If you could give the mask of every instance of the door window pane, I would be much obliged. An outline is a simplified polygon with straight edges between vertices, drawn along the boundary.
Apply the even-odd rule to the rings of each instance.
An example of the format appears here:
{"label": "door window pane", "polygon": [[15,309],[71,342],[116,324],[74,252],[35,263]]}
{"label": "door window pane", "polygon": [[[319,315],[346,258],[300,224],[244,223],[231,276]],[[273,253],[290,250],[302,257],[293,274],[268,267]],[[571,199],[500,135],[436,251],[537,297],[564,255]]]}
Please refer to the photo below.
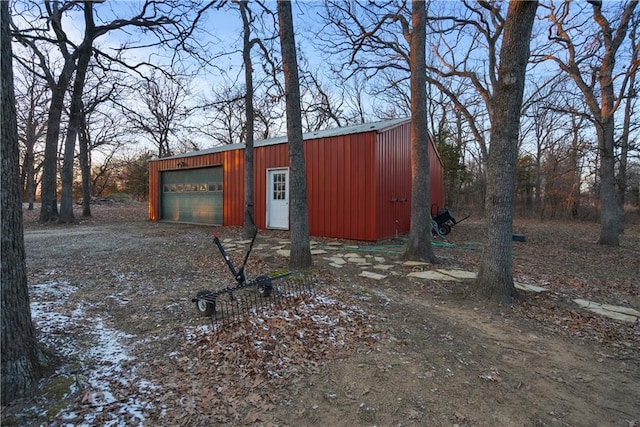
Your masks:
{"label": "door window pane", "polygon": [[275,173],[273,176],[273,195],[272,200],[286,200],[286,173]]}

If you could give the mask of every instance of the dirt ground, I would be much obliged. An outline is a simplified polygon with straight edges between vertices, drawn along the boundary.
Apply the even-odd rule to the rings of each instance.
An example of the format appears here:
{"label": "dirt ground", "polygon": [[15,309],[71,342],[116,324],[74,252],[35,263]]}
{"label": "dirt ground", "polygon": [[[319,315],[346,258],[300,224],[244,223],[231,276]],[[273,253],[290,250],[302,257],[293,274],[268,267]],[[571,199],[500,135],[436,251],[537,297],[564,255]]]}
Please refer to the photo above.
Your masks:
{"label": "dirt ground", "polygon": [[[373,245],[314,238],[315,248],[327,252],[314,255],[313,293],[261,311],[239,323],[213,326],[209,319],[197,316],[191,298],[200,290],[221,288],[234,283],[213,243],[211,233],[219,233],[230,248],[231,259],[240,263],[243,254],[239,228],[148,222],[144,204],[95,205],[92,218],[73,225],[38,225],[36,212],[25,212],[25,235],[32,314],[42,342],[50,351],[54,374],[43,383],[41,396],[2,408],[2,426],[34,426],[137,425],[190,426],[233,425],[293,426],[638,426],[640,422],[640,324],[609,319],[579,307],[573,300],[579,298],[640,310],[640,222],[628,225],[618,249],[597,246],[598,224],[517,220],[514,231],[526,235],[526,242],[514,242],[514,268],[516,281],[548,289],[542,293],[525,292],[515,307],[498,307],[473,297],[473,281],[454,282],[406,277],[411,271],[441,268],[477,271],[482,251],[482,221],[472,218],[456,225],[446,242],[438,242],[435,251],[441,261],[435,266],[404,266],[399,260],[402,238]],[[287,258],[277,251],[286,246],[287,232],[261,231],[247,270],[252,277],[286,268]],[[338,267],[331,259],[335,254],[361,256],[370,267],[350,262]],[[386,276],[381,281],[359,276],[377,263],[388,267],[374,271]]]}

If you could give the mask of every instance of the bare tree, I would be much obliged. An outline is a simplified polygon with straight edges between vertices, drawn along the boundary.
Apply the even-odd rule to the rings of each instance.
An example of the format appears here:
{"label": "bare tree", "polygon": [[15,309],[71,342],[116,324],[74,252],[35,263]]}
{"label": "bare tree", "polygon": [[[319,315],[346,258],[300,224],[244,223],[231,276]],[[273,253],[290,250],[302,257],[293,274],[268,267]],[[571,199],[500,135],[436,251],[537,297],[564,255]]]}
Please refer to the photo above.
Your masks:
{"label": "bare tree", "polygon": [[347,122],[355,124],[362,124],[366,123],[369,116],[365,100],[366,96],[366,86],[365,79],[359,76],[354,76],[353,78],[344,82],[342,86],[344,90],[345,102],[347,106]]}
{"label": "bare tree", "polygon": [[[45,1],[47,20],[50,26],[39,31],[35,28],[21,29],[14,27],[13,32],[14,37],[22,44],[31,50],[38,59],[38,65],[51,90],[51,100],[48,114],[41,191],[41,201],[40,222],[46,222],[58,220],[57,187],[57,155],[60,130],[60,124],[64,107],[64,99],[75,68],[76,54],[69,51],[68,38],[62,28],[62,18],[65,12],[74,6],[68,3],[62,6],[57,2]],[[63,65],[60,69],[57,77],[48,57],[48,42],[51,38],[63,57]],[[53,39],[49,35],[50,28],[54,34]],[[29,64],[23,63],[25,67]]]}
{"label": "bare tree", "polygon": [[[111,183],[102,178],[109,173],[114,157],[119,157],[121,152],[129,146],[136,144],[130,138],[125,117],[120,113],[115,103],[119,97],[111,92],[111,87],[104,93],[104,84],[96,84],[92,82],[89,90],[85,91],[86,97],[83,126],[80,141],[81,151],[80,155],[82,156],[83,145],[87,145],[86,154],[88,158],[85,164],[90,166],[87,184],[84,175],[86,171],[82,170],[83,178],[83,190],[83,216],[85,209],[85,204],[95,197],[103,196],[106,187]],[[98,164],[93,164],[95,158]]]}
{"label": "bare tree", "polygon": [[[325,3],[324,15],[333,32],[324,36],[328,51],[346,58],[345,67],[338,70],[350,76],[360,72],[368,78],[381,77],[378,90],[385,88],[395,88],[410,80],[410,96],[412,163],[412,182],[411,221],[409,239],[404,257],[434,261],[435,257],[431,245],[431,238],[428,150],[429,139],[426,115],[426,77],[425,73],[426,17],[425,2],[412,2],[411,12],[407,8],[406,2],[394,2],[376,3],[329,1]],[[397,110],[389,110],[388,116],[397,115]],[[408,102],[402,102],[396,106],[402,108]],[[408,92],[402,92],[406,98]],[[406,18],[410,13],[411,19]]]}
{"label": "bare tree", "polygon": [[410,45],[411,97],[411,155],[412,189],[411,216],[409,238],[403,255],[403,259],[416,259],[434,262],[435,258],[431,243],[431,209],[428,147],[430,139],[427,129],[426,102],[426,73],[425,69],[426,21],[426,9],[424,1],[414,0],[412,4],[412,22],[413,28],[409,29],[408,23],[403,25],[405,36],[408,40]]}
{"label": "bare tree", "polygon": [[404,117],[410,115],[410,87],[409,42],[402,26],[410,21],[411,12],[406,1],[373,2],[357,1],[327,0],[321,13],[326,24],[316,38],[321,41],[332,70],[347,89],[347,102],[355,102],[355,122],[361,121],[366,117],[363,99],[364,92],[372,94],[371,107],[373,115],[380,119]]}
{"label": "bare tree", "polygon": [[512,227],[520,113],[522,104],[525,82],[525,74],[530,52],[530,39],[538,2],[514,1],[509,3],[502,42],[498,75],[492,101],[493,108],[491,112],[491,140],[487,183],[486,212],[487,242],[480,266],[477,282],[483,294],[501,303],[511,304],[516,293],[513,281],[512,234]]}
{"label": "bare tree", "polygon": [[77,58],[69,111],[69,118],[64,146],[64,160],[61,173],[61,192],[59,222],[68,223],[74,221],[73,204],[73,187],[76,140],[84,121],[83,111],[84,107],[82,99],[86,77],[92,54],[92,47],[94,40],[99,36],[94,20],[93,2],[85,1],[83,7],[85,28],[83,41],[77,48],[75,52]]}
{"label": "bare tree", "polygon": [[[235,80],[230,80],[223,75],[223,82],[212,88],[212,93],[199,101],[199,109],[203,112],[202,116],[204,121],[197,131],[218,145],[241,143],[246,143],[248,134],[246,121],[246,90],[244,85]],[[274,97],[260,90],[264,88],[265,81],[254,81],[253,118],[253,130],[254,138],[265,139],[273,136],[277,133],[279,120],[282,115],[279,96]]]}
{"label": "bare tree", "polygon": [[207,121],[202,127],[201,131],[215,142],[215,144],[224,145],[240,143],[244,143],[246,139],[246,122],[245,103],[246,92],[243,85],[233,82],[226,82],[213,89],[213,98],[203,102],[201,106]]}
{"label": "bare tree", "polygon": [[308,211],[306,183],[306,170],[303,146],[300,93],[295,41],[291,3],[285,0],[278,0],[277,7],[282,55],[285,86],[289,162],[291,170],[290,189],[290,213],[291,221],[290,228],[291,236],[290,267],[297,270],[308,269],[312,264],[310,248]]}
{"label": "bare tree", "polygon": [[[22,26],[14,25],[13,36],[38,57],[40,70],[52,90],[52,96],[49,112],[42,182],[42,202],[40,221],[45,222],[58,220],[57,195],[57,156],[61,117],[68,88],[77,66],[83,67],[91,53],[120,65],[136,70],[142,67],[156,67],[150,63],[140,62],[129,66],[119,55],[132,46],[126,44],[118,49],[114,56],[95,47],[93,42],[107,33],[125,28],[141,29],[148,38],[156,37],[145,46],[162,46],[173,43],[175,47],[183,44],[185,38],[190,35],[186,22],[191,13],[197,13],[197,9],[191,3],[174,1],[158,2],[148,0],[141,4],[139,12],[129,19],[117,19],[98,25],[94,23],[93,9],[104,4],[88,1],[62,1],[44,0],[44,11],[30,0],[23,0],[14,2],[14,8],[22,14],[19,22]],[[65,149],[65,164],[63,174],[63,186],[66,190],[62,201],[65,208],[63,221],[70,219],[69,203],[70,199],[68,187],[72,182],[73,169],[71,144],[75,143],[79,119],[75,112],[82,101],[75,101],[69,128],[70,132]],[[78,11],[83,15],[85,27],[82,44],[75,45],[64,26],[75,20],[66,18],[77,15]],[[62,58],[62,65],[57,75],[47,55],[53,48]],[[81,100],[82,69],[80,75],[76,80],[78,89],[72,98]],[[40,15],[33,16],[34,11]]]}
{"label": "bare tree", "polygon": [[[303,127],[306,132],[312,132],[333,127],[341,127],[347,123],[347,119],[343,116],[342,105],[344,101],[342,97],[333,96],[328,86],[322,82],[318,72],[309,70],[301,72],[301,99],[302,107]],[[309,68],[308,63],[305,68]]]}
{"label": "bare tree", "polygon": [[[251,56],[251,51],[254,46],[259,46],[263,51],[266,62],[272,63],[268,50],[259,37],[252,37],[252,24],[254,20],[254,15],[248,5],[248,0],[240,0],[238,3],[243,25],[243,40],[242,55],[244,67],[245,77],[244,111],[245,115],[245,160],[244,175],[245,179],[244,194],[244,224],[243,233],[246,238],[252,236],[255,225],[253,220],[254,214],[254,150],[255,116],[254,99],[255,93],[254,89],[253,62]],[[263,6],[262,11],[267,13],[272,18],[274,18],[273,13]],[[275,28],[275,18],[273,27]]]}
{"label": "bare tree", "polygon": [[[109,73],[99,67],[92,67],[88,70],[92,73],[87,76],[83,91],[83,108],[80,115],[78,131],[79,159],[82,187],[82,217],[91,217],[92,182],[91,184],[92,151],[99,146],[107,144],[118,145],[117,139],[113,137],[109,140],[92,138],[92,133],[98,134],[100,130],[105,128],[100,126],[94,129],[94,118],[101,105],[106,104],[109,110],[108,114],[99,116],[113,122],[117,120],[115,108],[111,108],[119,93],[117,86],[110,77]],[[112,132],[117,135],[123,131],[121,126],[113,128]]]}
{"label": "bare tree", "polygon": [[38,175],[42,165],[42,155],[41,151],[47,127],[47,111],[50,100],[50,93],[45,83],[35,74],[31,70],[35,68],[35,63],[29,69],[22,67],[17,68],[18,72],[16,76],[16,106],[18,118],[18,136],[21,146],[22,157],[21,182],[23,197],[28,203],[28,209],[33,211],[38,181]]}
{"label": "bare tree", "polygon": [[[256,109],[256,88],[260,83],[256,84],[254,72],[254,62],[252,58],[252,50],[257,47],[261,55],[262,68],[266,75],[262,82],[271,81],[272,83],[267,85],[267,99],[269,89],[274,87],[281,93],[276,70],[279,68],[274,61],[273,49],[269,47],[278,35],[264,28],[276,29],[276,14],[268,8],[266,4],[260,1],[253,2],[251,8],[249,0],[236,0],[242,21],[242,55],[244,74],[244,93],[241,100],[239,95],[229,99],[234,103],[243,103],[244,117],[233,120],[244,125],[240,127],[242,131],[240,141],[245,141],[244,190],[244,224],[243,233],[245,237],[249,237],[253,234],[254,198],[254,141],[256,133],[256,122],[262,122],[266,131],[271,123],[271,114],[268,109]],[[232,117],[233,113],[229,112],[228,117]]]}
{"label": "bare tree", "polygon": [[430,49],[431,53],[427,68],[428,73],[427,78],[428,82],[436,87],[454,103],[458,112],[465,118],[466,126],[474,137],[478,148],[477,158],[480,170],[484,173],[489,159],[489,148],[487,140],[491,117],[493,94],[497,83],[499,44],[503,34],[505,22],[500,3],[480,1],[476,2],[466,1],[462,2],[443,2],[431,4],[428,18]]}
{"label": "bare tree", "polygon": [[[593,12],[592,18],[599,30],[588,39],[584,38],[585,27],[575,25],[580,21],[581,11],[577,15],[571,14],[574,3],[565,0],[558,5],[551,4],[548,9],[548,18],[551,22],[549,33],[549,40],[562,48],[562,52],[553,52],[550,47],[545,48],[549,53],[540,53],[541,58],[552,61],[564,72],[570,76],[585,98],[589,111],[595,122],[595,128],[598,139],[599,159],[601,225],[599,243],[611,246],[619,246],[619,233],[623,225],[623,219],[617,206],[615,167],[615,123],[614,116],[622,101],[631,76],[635,74],[640,64],[637,60],[621,71],[616,68],[616,60],[620,47],[626,39],[632,17],[638,1],[631,0],[621,4],[616,4],[613,8],[620,8],[615,18],[607,18],[601,1],[590,1]],[[632,50],[637,51],[640,47],[636,45]],[[616,95],[616,84],[619,90]]]}
{"label": "bare tree", "polygon": [[[629,154],[632,149],[630,139],[630,135],[632,131],[632,119],[634,112],[634,102],[637,98],[636,79],[636,72],[633,72],[630,76],[628,84],[627,94],[625,96],[625,105],[623,121],[619,138],[616,144],[619,149],[619,165],[616,179],[617,187],[617,195],[619,215],[622,219],[622,226],[624,226],[624,208],[626,200]],[[631,18],[629,38],[631,50],[631,64],[640,63],[640,49],[638,49],[638,22],[640,19],[640,14],[636,14]]]}
{"label": "bare tree", "polygon": [[16,399],[32,395],[37,388],[38,380],[42,376],[41,355],[32,321],[28,294],[22,212],[19,179],[19,156],[12,63],[12,56],[8,2],[0,2],[0,29],[1,51],[0,55],[1,79],[1,138],[0,143],[2,164],[1,173],[2,182],[0,211],[2,216],[1,307],[0,313],[2,321],[1,358],[1,398],[3,406]]}
{"label": "bare tree", "polygon": [[536,213],[542,219],[555,214],[560,210],[563,216],[569,212],[576,217],[581,201],[580,187],[581,179],[581,164],[583,159],[585,146],[582,133],[589,116],[584,114],[582,98],[574,94],[568,86],[569,80],[562,75],[549,78],[545,76],[542,82],[532,82],[529,89],[537,94],[528,99],[527,105],[523,107],[521,131],[523,145],[520,149],[523,156],[531,159],[531,173],[528,177],[530,183],[519,183],[521,187],[530,189],[523,213]]}
{"label": "bare tree", "polygon": [[122,105],[122,111],[129,121],[131,130],[145,136],[158,149],[157,154],[160,158],[174,155],[176,141],[179,137],[184,123],[190,115],[190,109],[187,105],[187,97],[189,90],[184,80],[170,78],[157,73],[150,77],[143,79],[140,85],[138,101],[142,101],[142,105],[135,103],[128,105]]}

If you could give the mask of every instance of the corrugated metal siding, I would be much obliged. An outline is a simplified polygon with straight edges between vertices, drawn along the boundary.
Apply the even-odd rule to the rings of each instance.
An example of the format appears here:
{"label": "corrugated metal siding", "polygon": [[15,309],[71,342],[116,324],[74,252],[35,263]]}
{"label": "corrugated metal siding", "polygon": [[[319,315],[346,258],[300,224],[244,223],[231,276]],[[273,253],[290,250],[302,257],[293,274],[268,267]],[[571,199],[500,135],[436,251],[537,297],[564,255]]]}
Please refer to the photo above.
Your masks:
{"label": "corrugated metal siding", "polygon": [[378,134],[378,138],[376,158],[378,205],[377,203],[378,217],[376,240],[382,239],[409,231],[411,210],[411,193],[412,183],[410,162],[411,158],[410,125],[406,124]]}
{"label": "corrugated metal siding", "polygon": [[[376,158],[378,204],[377,202],[378,219],[376,241],[408,232],[410,227],[411,209],[411,190],[412,186],[411,167],[411,160],[410,123],[406,123],[400,126],[379,133],[378,138]],[[443,166],[431,138],[429,144],[429,161],[430,193],[431,203],[441,207],[444,201]]]}
{"label": "corrugated metal siding", "polygon": [[[372,147],[375,139],[375,133],[367,133],[304,141],[306,169],[309,222],[310,234],[314,236],[334,237],[361,240],[375,240],[375,195],[373,157]],[[287,144],[256,147],[254,154],[255,174],[255,210],[256,222],[260,229],[265,227],[266,213],[266,190],[267,168],[289,167]]]}
{"label": "corrugated metal siding", "polygon": [[221,165],[223,169],[223,217],[224,225],[239,225],[243,224],[244,186],[244,150],[230,150],[217,153],[175,159],[157,160],[150,163],[149,180],[149,218],[153,221],[160,221],[160,200],[161,184],[160,179],[162,171],[173,170],[183,170],[187,168],[195,168]]}
{"label": "corrugated metal siding", "polygon": [[374,153],[375,133],[368,132],[307,141],[305,145],[310,233],[317,236],[336,237],[359,240],[375,240],[376,212]]}
{"label": "corrugated metal siding", "polygon": [[[406,123],[379,133],[370,132],[307,140],[304,144],[306,162],[310,234],[316,236],[375,241],[408,231],[410,220],[411,182],[410,157],[410,124]],[[203,155],[156,161],[150,163],[149,194],[149,219],[159,220],[160,172],[164,170],[179,169],[179,162],[187,162],[183,167],[223,165],[224,193],[224,225],[242,225],[244,205],[244,149],[237,149]],[[256,147],[254,153],[254,204],[256,225],[263,230],[266,220],[266,189],[267,169],[289,166],[287,143]],[[430,143],[431,201],[441,206],[444,200],[442,163]]]}

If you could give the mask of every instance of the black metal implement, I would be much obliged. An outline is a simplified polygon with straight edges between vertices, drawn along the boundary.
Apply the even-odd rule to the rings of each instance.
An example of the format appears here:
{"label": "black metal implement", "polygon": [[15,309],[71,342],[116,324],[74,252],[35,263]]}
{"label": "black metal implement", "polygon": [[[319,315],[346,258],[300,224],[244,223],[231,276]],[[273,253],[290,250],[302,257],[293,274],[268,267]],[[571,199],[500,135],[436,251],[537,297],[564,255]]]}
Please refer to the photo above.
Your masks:
{"label": "black metal implement", "polygon": [[314,295],[314,288],[311,282],[305,278],[299,278],[292,276],[285,280],[277,280],[286,277],[281,275],[274,278],[272,283],[277,281],[277,285],[273,285],[272,293],[266,297],[258,292],[236,292],[240,288],[235,287],[209,293],[205,290],[199,298],[195,298],[197,311],[203,315],[211,317],[212,324],[217,326],[236,323],[241,321],[248,316],[256,315],[260,311],[271,309],[285,308],[294,303],[301,301],[303,297]]}
{"label": "black metal implement", "polygon": [[[211,316],[214,323],[218,320],[223,319],[239,320],[247,313],[253,313],[257,307],[277,304],[281,301],[297,297],[304,293],[311,293],[311,286],[307,279],[295,276],[285,281],[283,279],[293,275],[290,271],[280,271],[250,279],[247,274],[246,267],[257,236],[258,230],[252,217],[248,215],[253,227],[253,234],[241,266],[237,268],[228,255],[218,234],[214,234],[214,242],[233,276],[235,281],[235,285],[216,290],[201,290],[192,300],[195,304],[196,311],[203,316]],[[242,292],[246,290],[254,290],[254,293]]]}

